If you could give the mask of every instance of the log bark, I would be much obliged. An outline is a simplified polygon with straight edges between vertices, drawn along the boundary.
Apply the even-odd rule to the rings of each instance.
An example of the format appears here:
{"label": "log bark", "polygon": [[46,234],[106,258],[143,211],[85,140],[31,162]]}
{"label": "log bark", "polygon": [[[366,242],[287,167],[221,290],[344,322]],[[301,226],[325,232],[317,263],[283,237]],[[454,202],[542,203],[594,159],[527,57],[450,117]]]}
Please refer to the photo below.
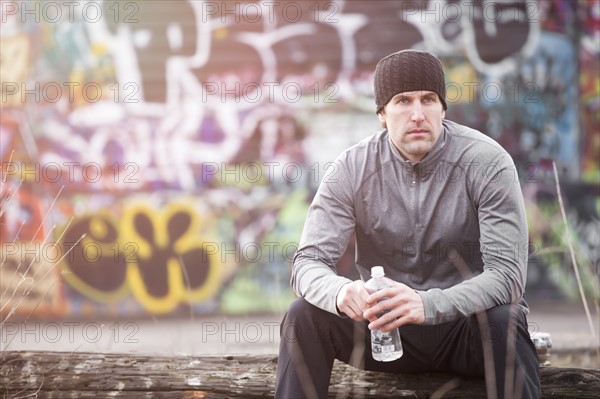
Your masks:
{"label": "log bark", "polygon": [[[187,398],[244,398],[273,397],[277,358],[271,355],[225,356],[159,356],[132,354],[71,353],[62,352],[5,352],[0,355],[0,398],[30,397],[45,398]],[[367,398],[486,398],[485,381],[481,378],[466,378],[451,374],[434,374],[398,375],[361,371],[336,361],[331,380],[330,397]],[[600,370],[544,367],[541,371],[543,398],[600,398]]]}

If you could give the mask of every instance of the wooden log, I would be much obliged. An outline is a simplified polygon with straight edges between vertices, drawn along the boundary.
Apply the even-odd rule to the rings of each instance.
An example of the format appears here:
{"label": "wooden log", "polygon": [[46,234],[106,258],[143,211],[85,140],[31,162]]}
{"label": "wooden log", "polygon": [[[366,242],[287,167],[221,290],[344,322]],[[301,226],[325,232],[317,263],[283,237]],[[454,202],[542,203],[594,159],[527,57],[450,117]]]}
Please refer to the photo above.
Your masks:
{"label": "wooden log", "polygon": [[[170,356],[156,355],[47,352],[9,352],[0,353],[0,398],[30,397],[45,398],[116,398],[252,398],[273,396],[277,358],[271,355],[225,356]],[[466,378],[451,374],[430,374],[400,375],[361,371],[336,361],[331,380],[330,397],[341,397],[387,398],[394,397],[425,398],[486,398],[485,384],[482,378]],[[600,370],[544,367],[541,371],[543,398],[600,398]]]}

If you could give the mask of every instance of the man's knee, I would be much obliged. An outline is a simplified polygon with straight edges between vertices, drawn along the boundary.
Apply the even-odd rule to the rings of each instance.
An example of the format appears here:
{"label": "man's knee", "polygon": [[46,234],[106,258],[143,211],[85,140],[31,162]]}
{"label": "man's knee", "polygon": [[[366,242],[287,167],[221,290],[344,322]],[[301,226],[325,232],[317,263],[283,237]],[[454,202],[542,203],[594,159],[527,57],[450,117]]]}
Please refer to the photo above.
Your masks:
{"label": "man's knee", "polygon": [[485,317],[479,318],[479,322],[485,339],[493,340],[500,339],[505,340],[509,332],[513,332],[519,328],[523,331],[527,331],[526,319],[523,311],[520,306],[512,304],[508,304],[504,305],[500,305],[489,309],[485,312]]}
{"label": "man's knee", "polygon": [[281,325],[280,332],[281,339],[291,343],[304,342],[317,343],[328,342],[332,342],[332,336],[342,323],[343,319],[333,314],[323,310],[307,302],[303,297],[295,299],[289,306]]}
{"label": "man's knee", "polygon": [[503,305],[496,306],[487,310],[486,314],[490,325],[507,326],[518,324],[522,324],[526,322],[525,314],[521,306],[514,304],[507,304]]}
{"label": "man's knee", "polygon": [[314,320],[323,316],[322,314],[324,311],[318,308],[311,304],[302,297],[298,297],[289,306],[286,314],[284,319],[284,323],[304,323],[305,321],[310,322]]}
{"label": "man's knee", "polygon": [[297,326],[306,329],[310,328],[311,330],[319,329],[323,329],[339,322],[341,318],[333,314],[319,308],[311,304],[303,298],[299,297],[290,304],[287,312],[283,319],[282,326]]}

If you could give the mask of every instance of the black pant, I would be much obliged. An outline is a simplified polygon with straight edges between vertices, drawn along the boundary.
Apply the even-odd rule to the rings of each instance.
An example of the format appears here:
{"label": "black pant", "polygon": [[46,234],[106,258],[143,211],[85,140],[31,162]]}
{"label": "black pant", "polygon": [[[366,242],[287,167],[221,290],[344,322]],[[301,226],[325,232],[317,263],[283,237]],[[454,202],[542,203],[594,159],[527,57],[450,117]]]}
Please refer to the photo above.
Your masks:
{"label": "black pant", "polygon": [[497,392],[497,398],[539,398],[541,394],[537,351],[529,336],[526,317],[521,307],[508,305],[498,306],[478,315],[452,322],[433,326],[407,325],[399,327],[404,353],[400,359],[390,362],[378,362],[371,357],[370,334],[366,322],[356,322],[348,318],[343,318],[320,309],[299,298],[291,304],[281,326],[281,338],[275,398],[326,398],[334,359],[338,359],[360,369],[393,373],[452,372],[467,376],[485,376],[488,392]]}

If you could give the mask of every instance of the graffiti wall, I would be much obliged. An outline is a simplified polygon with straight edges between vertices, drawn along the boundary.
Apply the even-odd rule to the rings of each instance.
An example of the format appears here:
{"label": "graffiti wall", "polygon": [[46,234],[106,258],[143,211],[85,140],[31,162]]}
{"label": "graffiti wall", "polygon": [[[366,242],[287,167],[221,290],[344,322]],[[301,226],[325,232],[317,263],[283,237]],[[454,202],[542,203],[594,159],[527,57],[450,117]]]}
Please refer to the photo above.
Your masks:
{"label": "graffiti wall", "polygon": [[[309,203],[330,162],[344,149],[380,128],[374,112],[372,73],[379,58],[405,48],[426,49],[438,55],[445,65],[449,108],[446,117],[481,130],[501,143],[513,155],[523,179],[524,190],[535,210],[553,185],[541,165],[554,160],[568,189],[578,222],[597,228],[600,137],[600,1],[547,0],[294,1],[128,0],[83,1],[1,1],[0,120],[2,263],[0,269],[0,290],[3,317],[186,314],[190,311],[227,313],[280,311],[293,296],[288,286],[291,263]],[[352,275],[352,245],[340,265],[340,273]],[[598,241],[592,241],[586,253],[598,265]],[[534,233],[543,245],[543,231]]]}

